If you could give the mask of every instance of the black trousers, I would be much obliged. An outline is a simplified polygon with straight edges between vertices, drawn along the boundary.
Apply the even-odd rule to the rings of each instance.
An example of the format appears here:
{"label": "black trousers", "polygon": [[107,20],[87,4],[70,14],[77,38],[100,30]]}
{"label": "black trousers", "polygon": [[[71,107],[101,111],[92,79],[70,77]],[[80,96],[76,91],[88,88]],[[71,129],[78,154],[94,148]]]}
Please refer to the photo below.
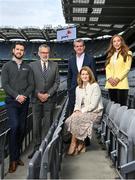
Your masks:
{"label": "black trousers", "polygon": [[69,117],[73,112],[75,104],[75,88],[74,88],[68,92],[69,101],[68,102],[66,113],[65,118]]}
{"label": "black trousers", "polygon": [[109,89],[109,96],[112,102],[113,100],[115,103],[119,103],[121,105],[127,105],[128,91],[128,89]]}

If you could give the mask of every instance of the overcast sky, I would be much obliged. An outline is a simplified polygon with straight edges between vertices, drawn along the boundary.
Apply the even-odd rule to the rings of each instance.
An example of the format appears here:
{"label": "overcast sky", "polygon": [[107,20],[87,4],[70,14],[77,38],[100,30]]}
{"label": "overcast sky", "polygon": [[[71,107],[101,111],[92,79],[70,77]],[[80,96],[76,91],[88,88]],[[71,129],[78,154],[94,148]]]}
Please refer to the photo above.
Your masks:
{"label": "overcast sky", "polygon": [[54,27],[58,26],[59,25],[66,26],[65,21],[62,10],[61,0],[0,0],[0,26],[10,26],[17,27],[34,26],[42,28],[46,25],[50,24]]}

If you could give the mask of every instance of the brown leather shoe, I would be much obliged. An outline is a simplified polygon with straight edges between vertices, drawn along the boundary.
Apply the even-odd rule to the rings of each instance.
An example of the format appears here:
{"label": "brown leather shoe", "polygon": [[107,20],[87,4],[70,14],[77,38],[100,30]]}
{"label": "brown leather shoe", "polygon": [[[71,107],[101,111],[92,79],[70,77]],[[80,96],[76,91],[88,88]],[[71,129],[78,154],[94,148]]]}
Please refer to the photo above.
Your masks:
{"label": "brown leather shoe", "polygon": [[20,159],[17,161],[17,165],[24,166],[24,162]]}
{"label": "brown leather shoe", "polygon": [[16,161],[12,161],[9,166],[9,173],[12,173],[16,171],[17,165]]}

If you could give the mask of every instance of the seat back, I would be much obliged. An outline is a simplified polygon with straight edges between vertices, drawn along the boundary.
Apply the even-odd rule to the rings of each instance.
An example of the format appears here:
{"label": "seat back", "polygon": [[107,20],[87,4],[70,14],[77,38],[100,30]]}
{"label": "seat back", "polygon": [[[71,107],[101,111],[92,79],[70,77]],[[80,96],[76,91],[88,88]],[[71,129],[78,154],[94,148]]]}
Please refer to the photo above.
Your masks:
{"label": "seat back", "polygon": [[41,151],[41,156],[42,156],[45,149],[49,143],[52,139],[54,132],[57,126],[58,122],[56,122],[54,121],[49,130],[46,136],[42,142],[41,143],[40,147],[39,148],[40,153]]}
{"label": "seat back", "polygon": [[129,147],[132,147],[130,146],[129,145],[129,129],[130,127],[130,132],[132,132],[132,126],[133,116],[132,114],[134,113],[134,109],[129,109],[122,114],[120,124],[118,136],[118,166],[124,165],[124,164],[128,162],[129,151]]}
{"label": "seat back", "polygon": [[10,130],[10,128],[6,130],[1,134],[0,135],[0,163],[1,161],[0,165],[1,163],[0,168],[0,179],[3,179],[4,177],[4,163],[5,151],[5,147],[7,139],[8,134]]}
{"label": "seat back", "polygon": [[0,134],[4,132],[5,130],[6,132],[7,126],[7,118],[5,118],[1,120],[0,123]]}
{"label": "seat back", "polygon": [[108,127],[109,112],[111,108],[111,106],[115,103],[112,101],[108,101],[108,103],[104,111],[102,120],[101,121],[101,140],[103,144],[104,144],[107,139]]}
{"label": "seat back", "polygon": [[30,161],[29,163],[27,175],[27,179],[39,179],[40,170],[41,164],[41,152],[40,151],[36,151],[34,155]]}
{"label": "seat back", "polygon": [[116,103],[117,104],[112,104],[112,106],[110,108],[109,115],[109,119],[113,120],[115,115],[117,111],[120,106],[120,104]]}
{"label": "seat back", "polygon": [[42,159],[40,173],[40,178],[43,179],[58,179],[59,177],[59,154],[57,146],[59,145],[59,135],[58,135],[56,136],[52,139],[52,140],[47,146],[44,152]]}
{"label": "seat back", "polygon": [[129,128],[128,127],[128,131],[127,134],[128,132],[128,136],[131,140],[132,139],[133,144],[135,145],[135,109],[133,109],[130,114],[129,116],[131,117],[128,117],[132,120]]}
{"label": "seat back", "polygon": [[102,98],[103,106],[105,108],[106,108],[109,101],[108,99],[104,98]]}
{"label": "seat back", "polygon": [[113,103],[114,105],[114,102],[113,101],[109,101],[107,105],[105,110],[105,114],[107,114],[108,115],[111,107]]}
{"label": "seat back", "polygon": [[130,127],[130,124],[132,120],[132,118],[130,118],[130,114],[134,113],[134,109],[128,109],[127,111],[123,112],[123,114],[121,116],[120,127],[119,125],[120,135],[122,133],[126,135],[127,135],[128,128]]}
{"label": "seat back", "polygon": [[125,106],[122,106],[118,108],[117,112],[114,116],[114,122],[117,128],[119,128],[121,120],[121,118],[123,114],[127,109],[129,107]]}
{"label": "seat back", "polygon": [[129,116],[131,117],[128,117],[132,120],[131,121],[130,125],[127,131],[129,144],[129,151],[128,158],[128,162],[135,160],[135,108]]}

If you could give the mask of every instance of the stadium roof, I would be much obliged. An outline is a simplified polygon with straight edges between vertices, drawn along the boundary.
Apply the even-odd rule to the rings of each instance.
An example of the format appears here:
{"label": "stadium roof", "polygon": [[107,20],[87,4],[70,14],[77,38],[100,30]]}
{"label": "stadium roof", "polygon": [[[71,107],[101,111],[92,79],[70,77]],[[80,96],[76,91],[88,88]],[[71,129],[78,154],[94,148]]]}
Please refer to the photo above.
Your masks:
{"label": "stadium roof", "polygon": [[19,29],[7,27],[5,28],[0,28],[0,39],[6,40],[17,39],[22,39],[27,41],[35,39],[39,39],[49,41],[49,40],[56,39],[56,29],[50,28],[41,29],[39,28],[23,28]]}
{"label": "stadium roof", "polygon": [[[135,25],[135,0],[61,0],[62,3],[63,13],[67,24],[72,24],[73,27],[73,23],[77,28],[77,37],[81,38],[85,37],[90,38],[94,38],[99,36],[108,35],[112,35],[126,30],[133,26],[134,23]],[[46,27],[42,29],[33,27],[21,28],[1,27],[0,30],[0,39],[7,40],[18,39],[22,39],[27,41],[35,39],[39,40],[39,39],[48,41],[56,39],[57,29],[62,29],[62,27],[54,28],[50,27]]]}
{"label": "stadium roof", "polygon": [[78,36],[81,37],[95,37],[104,35],[109,34],[107,35],[112,35],[121,32],[130,26],[130,24],[134,21],[135,17],[135,0],[60,0],[62,1],[63,13],[65,17],[66,21],[66,23],[71,24],[69,23],[76,24],[78,27]]}

